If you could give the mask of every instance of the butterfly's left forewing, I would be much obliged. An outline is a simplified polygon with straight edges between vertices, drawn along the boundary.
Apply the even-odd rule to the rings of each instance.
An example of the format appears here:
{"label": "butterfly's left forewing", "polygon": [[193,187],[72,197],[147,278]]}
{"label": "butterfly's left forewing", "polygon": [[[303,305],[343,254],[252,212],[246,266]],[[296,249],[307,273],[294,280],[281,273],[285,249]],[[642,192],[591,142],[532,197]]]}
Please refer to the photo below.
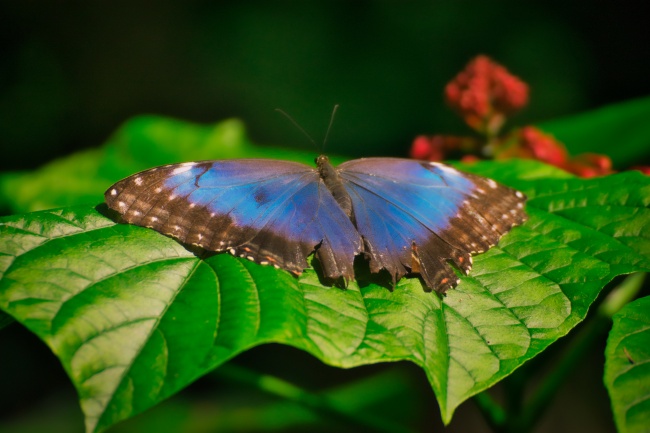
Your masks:
{"label": "butterfly's left forewing", "polygon": [[446,165],[422,161],[392,158],[366,158],[347,162],[337,168],[352,199],[353,210],[357,228],[364,240],[372,271],[377,272],[382,268],[387,269],[397,280],[410,271],[420,273],[428,287],[443,292],[456,286],[458,279],[450,263],[467,274],[472,267],[471,254],[485,251],[497,243],[501,236],[526,219],[523,209],[525,198],[521,193],[483,177],[462,173]]}
{"label": "butterfly's left forewing", "polygon": [[264,264],[271,264],[299,275],[308,265],[306,259],[315,249],[327,276],[334,278],[342,277],[348,280],[354,277],[353,264],[354,256],[361,251],[361,239],[347,216],[342,212],[314,169],[299,163],[270,160],[228,160],[178,164],[154,168],[129,177],[117,183],[107,190],[105,197],[108,206],[119,212],[126,222],[152,228],[160,232],[174,237],[185,243],[197,245],[211,251],[225,251]]}

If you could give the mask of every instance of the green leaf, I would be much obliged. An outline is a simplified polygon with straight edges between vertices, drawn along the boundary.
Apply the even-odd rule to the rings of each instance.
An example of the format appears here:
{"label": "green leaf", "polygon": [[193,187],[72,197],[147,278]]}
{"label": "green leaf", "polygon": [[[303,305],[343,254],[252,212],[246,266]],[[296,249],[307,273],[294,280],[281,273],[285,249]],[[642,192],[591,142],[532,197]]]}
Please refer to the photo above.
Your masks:
{"label": "green leaf", "polygon": [[517,186],[528,195],[529,221],[503,238],[498,246],[475,258],[473,272],[444,298],[424,292],[418,278],[403,278],[392,292],[367,280],[352,282],[346,291],[321,285],[316,271],[308,270],[298,280],[284,272],[221,253],[202,261],[173,240],[146,228],[115,223],[92,208],[80,207],[3,218],[0,228],[0,307],[41,338],[59,358],[78,391],[88,432],[103,430],[160,402],[232,357],[256,345],[272,342],[287,344],[309,352],[327,364],[347,368],[371,363],[410,360],[423,368],[438,399],[444,421],[449,422],[458,404],[491,386],[565,334],[583,319],[602,287],[616,275],[650,269],[650,179],[636,172],[588,180],[572,178],[521,180],[503,175],[502,181]]}
{"label": "green leaf", "polygon": [[243,124],[234,118],[210,125],[200,125],[173,119],[156,116],[140,116],[131,119],[118,129],[100,149],[87,150],[54,161],[33,172],[20,172],[0,173],[0,206],[8,208],[14,213],[19,213],[82,204],[93,205],[103,200],[104,191],[115,182],[136,172],[159,165],[178,162],[214,159],[240,158],[244,157],[281,158],[313,163],[314,152],[302,152],[254,146],[246,138]]}
{"label": "green leaf", "polygon": [[605,353],[606,359],[604,381],[610,395],[615,421],[619,432],[624,433],[648,432],[650,424],[650,297],[645,297],[630,303],[613,316],[613,326],[608,339]]}
{"label": "green leaf", "polygon": [[608,106],[592,111],[569,117],[540,123],[539,128],[552,133],[556,138],[565,143],[572,155],[588,152],[601,153],[610,156],[615,166],[621,170],[638,163],[644,158],[649,158],[648,145],[650,141],[650,124],[647,120],[650,116],[650,97],[634,100]]}
{"label": "green leaf", "polygon": [[87,150],[49,163],[35,172],[13,172],[0,174],[0,204],[16,213],[27,212],[57,207],[85,204],[91,205],[95,204],[103,199],[101,191],[106,188],[107,180],[97,176],[100,161],[103,156],[103,152],[99,150]]}

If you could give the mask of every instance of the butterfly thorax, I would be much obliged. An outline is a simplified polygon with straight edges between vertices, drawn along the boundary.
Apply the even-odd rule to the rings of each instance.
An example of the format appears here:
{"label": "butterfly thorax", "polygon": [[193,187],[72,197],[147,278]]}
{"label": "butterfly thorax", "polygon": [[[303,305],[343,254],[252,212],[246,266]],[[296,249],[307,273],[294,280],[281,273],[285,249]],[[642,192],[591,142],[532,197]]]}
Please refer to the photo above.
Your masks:
{"label": "butterfly thorax", "polygon": [[315,159],[321,179],[341,208],[350,219],[354,222],[352,206],[352,201],[348,193],[345,188],[338,172],[329,161],[328,157],[324,155],[320,155]]}

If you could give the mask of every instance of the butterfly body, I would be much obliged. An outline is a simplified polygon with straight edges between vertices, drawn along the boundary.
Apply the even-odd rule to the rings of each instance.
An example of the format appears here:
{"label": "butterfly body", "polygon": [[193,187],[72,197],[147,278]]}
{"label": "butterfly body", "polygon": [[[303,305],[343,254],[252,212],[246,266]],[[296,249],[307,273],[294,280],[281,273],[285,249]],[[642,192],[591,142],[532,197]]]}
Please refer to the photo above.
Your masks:
{"label": "butterfly body", "polygon": [[514,226],[525,221],[523,194],[483,177],[462,173],[444,164],[396,158],[369,158],[353,160],[334,168],[325,156],[318,156],[315,168],[289,161],[250,159],[196,162],[163,166],[141,172],[116,183],[104,194],[108,206],[120,213],[125,222],[152,228],[188,244],[194,244],[211,251],[226,251],[262,264],[270,264],[298,275],[308,266],[307,257],[314,253],[322,266],[324,277],[348,281],[354,278],[354,257],[363,253],[369,260],[370,270],[375,273],[385,269],[397,280],[409,272],[420,273],[428,288],[443,293],[457,284],[457,277],[450,263],[465,273],[471,269],[471,254],[486,251]]}

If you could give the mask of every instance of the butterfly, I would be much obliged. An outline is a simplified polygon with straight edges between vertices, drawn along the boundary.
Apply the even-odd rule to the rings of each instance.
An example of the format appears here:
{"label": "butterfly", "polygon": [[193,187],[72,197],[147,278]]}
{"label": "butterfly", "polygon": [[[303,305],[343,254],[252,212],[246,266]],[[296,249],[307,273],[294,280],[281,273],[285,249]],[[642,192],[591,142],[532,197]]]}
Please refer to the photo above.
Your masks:
{"label": "butterfly", "polygon": [[408,273],[420,274],[427,291],[434,290],[442,294],[459,284],[456,269],[467,275],[472,267],[472,254],[485,252],[513,227],[526,221],[524,194],[487,178],[462,172],[442,163],[396,158],[365,158],[348,161],[335,168],[325,155],[315,159],[316,167],[289,161],[254,159],[224,160],[181,163],[152,168],[118,181],[105,192],[107,206],[119,213],[124,222],[147,227],[209,251],[228,252],[263,265],[272,265],[298,276],[308,267],[307,258],[314,253],[326,278],[347,283],[354,278],[353,262],[356,256],[362,254],[367,258],[371,272],[389,271],[394,283]]}

